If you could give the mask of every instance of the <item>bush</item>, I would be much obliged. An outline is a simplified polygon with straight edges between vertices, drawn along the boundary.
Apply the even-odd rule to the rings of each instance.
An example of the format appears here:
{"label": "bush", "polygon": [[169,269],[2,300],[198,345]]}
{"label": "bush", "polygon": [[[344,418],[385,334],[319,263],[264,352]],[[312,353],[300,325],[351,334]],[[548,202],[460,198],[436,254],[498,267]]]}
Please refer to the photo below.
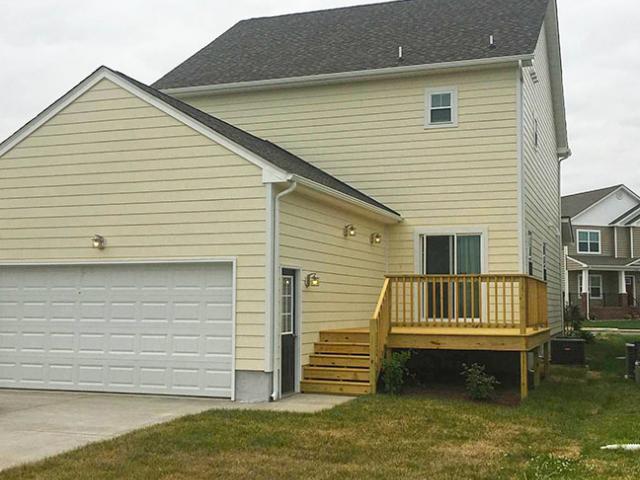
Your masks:
{"label": "bush", "polygon": [[390,357],[383,359],[382,366],[382,380],[385,392],[393,395],[401,393],[408,373],[407,364],[412,355],[410,351],[401,351],[399,352],[393,352]]}
{"label": "bush", "polygon": [[572,305],[565,307],[564,315],[565,321],[563,336],[569,338],[579,338],[583,339],[590,344],[594,340],[595,336],[590,332],[583,330],[583,326],[584,318],[581,313],[579,307]]}
{"label": "bush", "polygon": [[463,370],[460,374],[465,377],[465,384],[467,391],[473,400],[485,401],[490,399],[494,396],[495,387],[500,384],[495,377],[490,375],[485,372],[485,366],[475,363],[470,366],[463,364]]}

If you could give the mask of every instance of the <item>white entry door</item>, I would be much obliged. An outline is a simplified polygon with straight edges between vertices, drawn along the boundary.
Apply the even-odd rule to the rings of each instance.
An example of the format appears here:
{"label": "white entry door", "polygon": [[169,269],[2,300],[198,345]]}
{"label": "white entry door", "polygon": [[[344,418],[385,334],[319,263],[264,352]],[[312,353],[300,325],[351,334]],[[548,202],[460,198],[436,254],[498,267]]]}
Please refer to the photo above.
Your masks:
{"label": "white entry door", "polygon": [[146,264],[59,266],[18,266],[0,267],[0,387],[230,397],[232,386],[232,328],[233,269],[231,263],[196,263],[190,264]]}

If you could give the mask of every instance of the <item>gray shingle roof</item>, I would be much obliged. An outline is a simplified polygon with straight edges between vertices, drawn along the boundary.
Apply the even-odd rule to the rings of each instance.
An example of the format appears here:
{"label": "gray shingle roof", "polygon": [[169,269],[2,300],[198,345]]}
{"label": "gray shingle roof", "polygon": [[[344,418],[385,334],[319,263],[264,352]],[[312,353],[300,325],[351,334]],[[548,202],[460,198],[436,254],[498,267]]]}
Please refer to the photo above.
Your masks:
{"label": "gray shingle roof", "polygon": [[113,73],[130,82],[147,93],[169,105],[255,154],[279,168],[289,173],[308,179],[371,205],[396,215],[401,216],[397,212],[347,184],[280,147],[270,142],[266,141],[191,106],[175,98],[161,92],[120,72],[109,70]]}
{"label": "gray shingle roof", "polygon": [[[349,72],[528,54],[534,51],[549,0],[402,0],[382,3],[246,20],[240,22],[152,85],[161,89],[220,84]],[[404,58],[400,62],[398,58],[398,46],[403,46]],[[489,47],[489,37],[493,33],[496,47]]]}
{"label": "gray shingle roof", "polygon": [[562,197],[561,203],[562,205],[562,217],[573,217],[577,215],[593,204],[599,201],[619,188],[624,185],[617,185],[608,187],[575,194]]}

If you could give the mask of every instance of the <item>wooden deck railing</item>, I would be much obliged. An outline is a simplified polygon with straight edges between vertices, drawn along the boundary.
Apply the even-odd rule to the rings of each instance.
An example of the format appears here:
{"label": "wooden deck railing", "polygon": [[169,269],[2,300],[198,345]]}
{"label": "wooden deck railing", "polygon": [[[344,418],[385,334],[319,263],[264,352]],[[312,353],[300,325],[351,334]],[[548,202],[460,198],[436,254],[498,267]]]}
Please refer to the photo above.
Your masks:
{"label": "wooden deck railing", "polygon": [[374,314],[370,321],[370,379],[372,392],[375,393],[378,379],[392,327],[412,327],[487,328],[504,328],[519,329],[520,334],[526,334],[529,329],[539,330],[548,327],[547,300],[547,286],[545,282],[526,275],[395,275],[386,277]]}
{"label": "wooden deck railing", "polygon": [[377,382],[382,366],[382,361],[385,355],[385,351],[388,337],[391,329],[391,315],[392,305],[391,278],[386,278],[373,315],[370,321],[369,339],[370,345],[370,385],[372,393],[376,393],[377,387]]}
{"label": "wooden deck railing", "polygon": [[545,283],[535,278],[524,275],[491,275],[407,275],[387,277],[391,300],[390,322],[392,326],[480,328],[519,328],[523,334],[529,328],[548,328],[547,307],[547,288]]}

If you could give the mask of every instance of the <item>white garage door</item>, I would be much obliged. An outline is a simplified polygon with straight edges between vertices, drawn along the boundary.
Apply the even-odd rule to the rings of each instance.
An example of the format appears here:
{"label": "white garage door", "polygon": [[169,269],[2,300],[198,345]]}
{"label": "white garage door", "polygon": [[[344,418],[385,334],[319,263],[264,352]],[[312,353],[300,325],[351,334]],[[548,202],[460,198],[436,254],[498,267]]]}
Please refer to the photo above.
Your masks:
{"label": "white garage door", "polygon": [[20,266],[0,267],[0,387],[188,395],[230,397],[232,384],[232,265],[228,263],[203,263],[199,264],[167,264],[60,266]]}

